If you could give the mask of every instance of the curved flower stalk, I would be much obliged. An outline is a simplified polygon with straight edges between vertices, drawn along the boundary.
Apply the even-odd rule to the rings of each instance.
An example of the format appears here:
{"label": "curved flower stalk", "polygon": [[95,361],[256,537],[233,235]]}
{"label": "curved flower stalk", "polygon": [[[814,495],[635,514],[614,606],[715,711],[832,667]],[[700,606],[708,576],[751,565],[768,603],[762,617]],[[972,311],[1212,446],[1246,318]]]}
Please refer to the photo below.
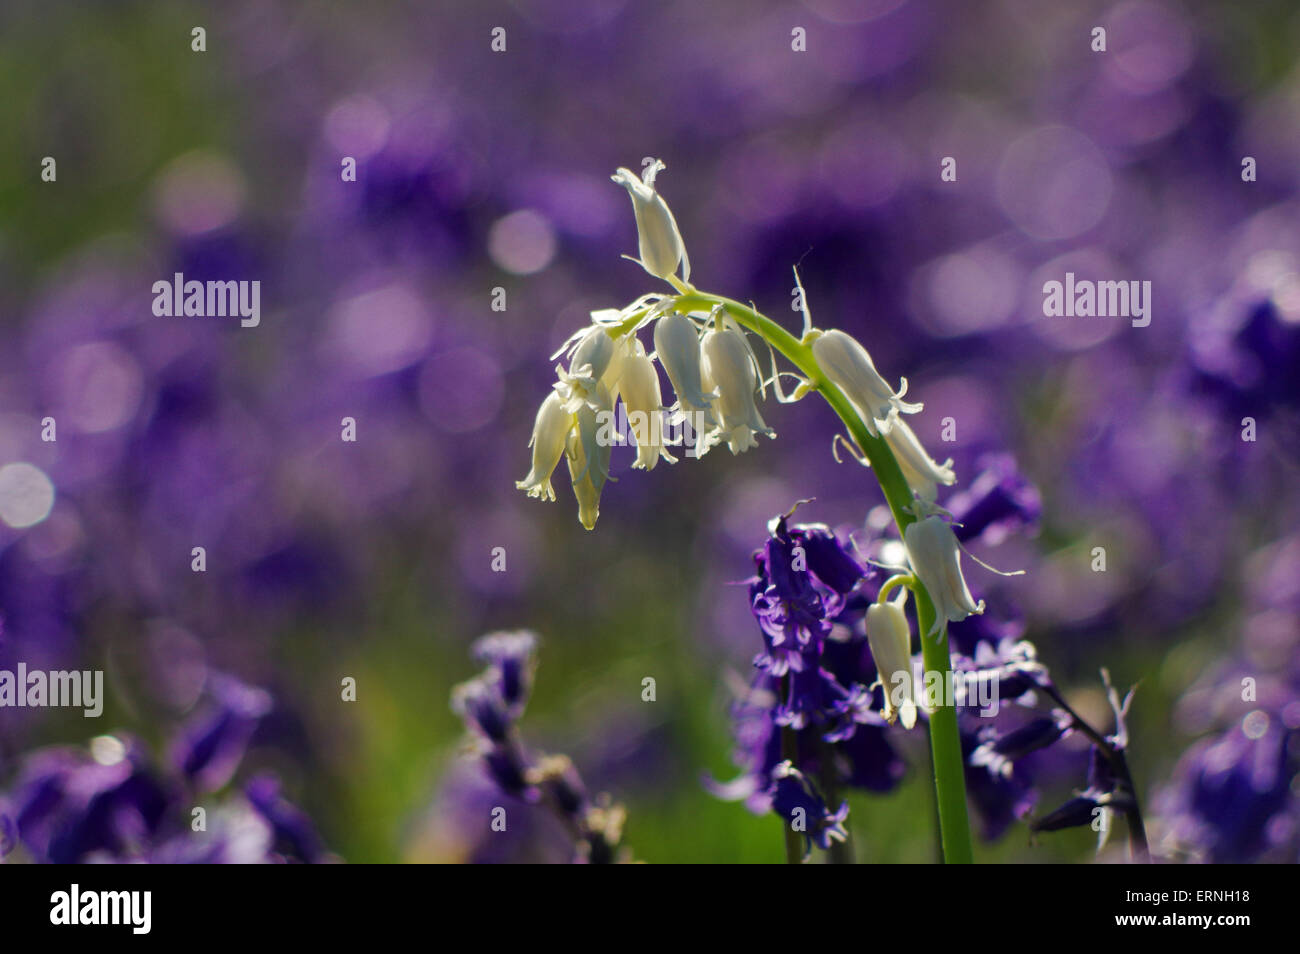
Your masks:
{"label": "curved flower stalk", "polygon": [[[675,391],[674,417],[688,420],[702,437],[691,442],[694,457],[723,441],[734,455],[756,447],[758,434],[774,438],[757,405],[770,384],[779,402],[795,401],[815,390],[827,401],[846,426],[845,442],[877,478],[901,535],[918,519],[913,500],[931,500],[938,485],[956,482],[950,464],[936,465],[900,417],[920,412],[922,404],[904,401],[906,378],[894,389],[876,368],[866,348],[843,331],[816,329],[805,305],[803,333],[799,339],[751,307],[689,285],[689,260],[676,221],[654,184],[663,163],[653,161],[642,178],[622,168],[613,177],[633,198],[642,267],[671,285],[676,294],[646,295],[622,309],[593,312],[591,326],[576,333],[561,351],[570,351],[569,369],[556,368],[566,422],[544,406],[533,435],[533,469],[517,486],[546,500],[561,429],[566,430],[565,448],[582,526],[593,530],[598,519],[600,494],[608,475],[608,432],[599,431],[593,444],[590,414],[612,416],[622,386],[625,406],[630,393],[639,409],[654,403],[644,363],[637,364],[638,380],[621,383],[626,355],[638,359],[645,348],[636,336],[652,324],[656,353],[646,357],[663,364]],[[948,861],[972,861],[956,713],[942,706],[929,716],[944,853]],[[961,598],[960,566],[954,563],[935,575],[927,564],[911,581],[927,673],[950,673],[946,624],[975,605]],[[772,374],[765,380],[746,335],[760,337],[772,355]],[[668,459],[650,437],[638,438],[638,465],[650,470],[650,460]],[[788,398],[779,384],[783,375],[799,379]],[[794,372],[776,370],[777,352],[794,366]],[[930,587],[936,586],[941,614],[936,615]]]}
{"label": "curved flower stalk", "polygon": [[536,665],[536,636],[528,631],[492,633],[478,639],[471,649],[476,659],[487,664],[484,673],[452,689],[452,709],[464,720],[471,736],[470,751],[481,757],[485,772],[503,794],[531,803],[546,803],[565,827],[575,846],[574,863],[610,863],[631,861],[629,850],[620,847],[625,811],[605,794],[590,796],[569,757],[561,755],[541,755],[529,752],[520,739],[517,727],[531,692],[532,678]]}

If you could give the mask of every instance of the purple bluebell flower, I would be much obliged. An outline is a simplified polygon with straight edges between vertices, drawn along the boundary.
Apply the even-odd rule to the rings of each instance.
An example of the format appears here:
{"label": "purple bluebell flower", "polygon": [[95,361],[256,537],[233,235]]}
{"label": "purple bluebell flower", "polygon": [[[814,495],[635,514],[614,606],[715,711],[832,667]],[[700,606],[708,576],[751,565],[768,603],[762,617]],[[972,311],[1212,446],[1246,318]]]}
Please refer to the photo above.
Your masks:
{"label": "purple bluebell flower", "polygon": [[1095,794],[1082,794],[1073,797],[1051,812],[1031,822],[1030,827],[1034,832],[1050,832],[1089,825],[1095,823],[1101,810],[1105,809],[1102,792]]}
{"label": "purple bluebell flower", "polygon": [[482,674],[452,689],[452,706],[474,736],[473,750],[480,756],[484,773],[502,794],[532,804],[545,803],[569,833],[574,847],[573,862],[601,864],[626,860],[627,852],[620,847],[625,812],[603,793],[591,796],[569,757],[534,753],[524,748],[517,726],[527,701],[535,665],[536,638],[531,632],[493,633],[477,640],[471,649],[473,657],[489,665]]}
{"label": "purple bluebell flower", "polygon": [[495,745],[505,744],[510,734],[514,717],[518,714],[511,711],[501,696],[498,679],[480,677],[465,682],[456,687],[452,698],[453,710],[489,742]]}
{"label": "purple bluebell flower", "polygon": [[843,842],[848,839],[844,823],[848,816],[848,803],[844,802],[833,811],[829,809],[824,800],[807,779],[790,761],[783,761],[772,770],[771,810],[787,825],[791,826],[802,835],[805,843],[804,859],[809,856],[814,845],[824,850],[830,849],[832,842]]}
{"label": "purple bluebell flower", "polygon": [[[879,792],[889,791],[899,783],[905,766],[887,736],[887,724],[881,714],[883,694],[865,634],[864,615],[874,593],[876,571],[866,568],[851,545],[823,525],[790,525],[788,513],[770,522],[768,540],[753,555],[757,575],[749,581],[750,606],[763,638],[764,650],[754,659],[755,673],[747,691],[733,704],[734,760],[743,773],[727,784],[706,779],[706,787],[719,798],[743,801],[752,812],[766,813],[787,802],[811,808],[817,795],[808,779]],[[847,816],[847,803],[832,813],[819,807],[820,829],[809,828],[809,836],[820,847],[827,848]],[[791,764],[781,745],[782,729],[792,732],[796,757]]]}
{"label": "purple bluebell flower", "polygon": [[981,821],[983,837],[990,842],[1000,838],[1013,823],[1026,817],[1038,802],[1039,794],[1028,772],[1021,771],[1006,775],[989,771],[986,767],[972,766],[970,759],[981,743],[977,732],[961,731],[961,743],[966,765],[965,776],[968,798],[976,810]]}
{"label": "purple bluebell flower", "polygon": [[42,749],[27,758],[13,788],[14,819],[22,845],[34,859],[56,863],[74,863],[101,857],[112,858],[138,856],[158,831],[171,798],[149,769],[137,742],[114,740],[113,746],[101,746],[98,759],[77,748]]}
{"label": "purple bluebell flower", "polygon": [[1217,738],[1202,739],[1185,753],[1175,769],[1171,786],[1156,806],[1164,833],[1159,847],[1172,855],[1213,863],[1243,863],[1263,860],[1294,861],[1298,844],[1297,821],[1300,817],[1292,782],[1300,768],[1295,752],[1297,732],[1257,709],[1238,724]]}
{"label": "purple bluebell flower", "polygon": [[1010,776],[1015,762],[1034,752],[1052,745],[1064,737],[1070,727],[1070,719],[1057,716],[1044,716],[1033,719],[1010,731],[1000,732],[992,726],[987,727],[979,733],[980,744],[971,754],[968,761],[972,767],[986,767],[991,774]]}
{"label": "purple bluebell flower", "polygon": [[1046,666],[1038,661],[1036,647],[1025,639],[1001,639],[996,643],[980,642],[975,645],[972,655],[953,653],[953,669],[962,676],[956,687],[960,694],[958,705],[978,707],[981,699],[991,699],[995,692],[999,705],[1020,702],[1033,706],[1036,697],[1025,698],[1046,683],[1050,684],[1050,676]]}
{"label": "purple bluebell flower", "polygon": [[[228,717],[235,711],[235,721],[270,707],[269,696],[219,672],[209,684],[220,704],[180,730],[171,757],[158,767],[142,743],[128,736],[102,735],[85,748],[57,747],[39,749],[25,756],[4,803],[23,856],[42,863],[118,862],[199,863],[244,863],[292,859],[316,862],[326,855],[307,818],[279,795],[278,782],[266,775],[254,780],[243,794],[213,795],[235,772],[247,741],[246,727],[234,729]],[[195,807],[203,808],[205,825],[192,828]]]}
{"label": "purple bluebell flower", "polygon": [[245,784],[244,793],[250,804],[270,827],[273,835],[271,852],[287,860],[315,863],[322,861],[325,857],[321,840],[307,815],[283,797],[279,780],[271,774],[260,774]]}
{"label": "purple bluebell flower", "polygon": [[474,645],[474,656],[479,662],[491,665],[500,699],[509,707],[522,711],[531,690],[532,674],[536,644],[536,636],[528,631],[494,633],[480,638]]}
{"label": "purple bluebell flower", "polygon": [[262,690],[249,686],[230,676],[218,673],[213,675],[207,688],[209,700],[206,710],[185,727],[176,744],[173,758],[181,772],[200,790],[215,791],[225,786],[242,761],[247,746],[263,717],[270,712],[272,705],[270,696]]}
{"label": "purple bluebell flower", "polygon": [[955,536],[964,543],[979,539],[994,546],[1011,533],[1035,526],[1042,513],[1041,498],[1037,489],[1020,471],[1013,456],[1005,453],[983,455],[977,462],[978,474],[968,487],[954,494],[944,504],[953,515]]}

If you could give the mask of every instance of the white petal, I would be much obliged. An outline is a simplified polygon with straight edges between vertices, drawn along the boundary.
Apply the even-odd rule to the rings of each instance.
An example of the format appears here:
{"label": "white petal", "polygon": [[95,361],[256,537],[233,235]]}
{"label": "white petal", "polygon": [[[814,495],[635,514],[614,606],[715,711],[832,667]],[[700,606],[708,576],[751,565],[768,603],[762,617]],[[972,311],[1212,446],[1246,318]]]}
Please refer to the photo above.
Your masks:
{"label": "white petal", "polygon": [[972,614],[983,613],[984,601],[976,603],[970,593],[960,568],[961,549],[951,527],[942,517],[934,515],[910,524],[903,533],[909,562],[915,574],[928,591],[936,610],[936,619],[927,636],[932,636],[938,632],[944,621],[959,621]]}
{"label": "white petal", "polygon": [[555,494],[550,482],[550,478],[565,448],[566,439],[572,424],[572,416],[563,410],[563,401],[558,393],[553,391],[542,403],[537,413],[530,446],[532,450],[532,466],[529,473],[523,480],[516,483],[517,488],[526,490],[530,497],[538,497],[545,500],[555,500]]}
{"label": "white petal", "polygon": [[[905,728],[911,729],[915,722],[914,683],[910,649],[910,627],[901,603],[872,603],[868,609],[865,623],[868,641],[885,697],[885,715],[892,723],[897,716],[901,716]],[[896,695],[899,705],[895,708]]]}
{"label": "white petal", "polygon": [[941,466],[930,457],[911,428],[902,419],[895,419],[890,428],[884,435],[910,488],[924,500],[932,502],[936,499],[938,483],[947,486],[955,484],[956,478],[951,468],[951,458]]}
{"label": "white petal", "polygon": [[670,209],[653,187],[656,174],[664,166],[657,162],[647,170],[645,182],[627,168],[618,168],[612,179],[627,188],[632,200],[638,231],[640,262],[650,274],[666,280],[675,273],[679,264],[685,262],[684,277],[689,279],[689,264],[678,228]]}

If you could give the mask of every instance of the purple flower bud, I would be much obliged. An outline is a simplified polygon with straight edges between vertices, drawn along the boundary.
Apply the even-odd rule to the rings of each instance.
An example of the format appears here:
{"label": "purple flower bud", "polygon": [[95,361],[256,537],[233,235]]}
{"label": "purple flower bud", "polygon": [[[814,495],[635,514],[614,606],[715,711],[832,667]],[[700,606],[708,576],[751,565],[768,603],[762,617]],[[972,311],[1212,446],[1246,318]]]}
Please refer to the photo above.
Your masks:
{"label": "purple flower bud", "polygon": [[475,659],[492,667],[497,677],[500,696],[506,705],[516,714],[520,713],[527,701],[531,688],[532,675],[537,638],[531,631],[522,631],[493,633],[482,637],[473,644],[472,652]]}
{"label": "purple flower bud", "polygon": [[805,838],[805,858],[809,855],[814,844],[824,850],[829,848],[831,841],[847,841],[847,831],[844,826],[849,809],[846,801],[833,813],[829,811],[824,801],[804,775],[789,762],[785,761],[776,766],[772,773],[773,783],[772,808],[785,825],[791,826]]}
{"label": "purple flower bud", "polygon": [[485,767],[490,778],[506,794],[534,802],[539,795],[526,777],[527,770],[519,753],[511,747],[494,747],[484,754],[483,758]]}
{"label": "purple flower bud", "polygon": [[207,709],[183,728],[174,746],[173,764],[201,790],[215,791],[225,786],[233,775],[244,755],[247,746],[261,720],[271,709],[271,697],[262,690],[249,686],[230,676],[215,673],[207,688],[211,701]]}
{"label": "purple flower bud", "polygon": [[982,469],[968,488],[952,496],[945,503],[955,522],[954,530],[958,539],[964,543],[981,538],[989,544],[997,544],[1013,531],[1036,524],[1041,515],[1042,505],[1038,489],[1021,474],[1013,457],[1007,453],[982,456],[977,465]]}
{"label": "purple flower bud", "polygon": [[1095,796],[1079,795],[1069,800],[1048,815],[1030,822],[1029,827],[1033,832],[1050,832],[1092,824],[1102,806]]}
{"label": "purple flower bud", "polygon": [[272,851],[287,858],[308,863],[317,863],[323,860],[324,855],[321,842],[309,818],[300,810],[282,797],[279,781],[273,776],[264,773],[249,781],[245,787],[245,795],[253,807],[271,828],[273,835]]}
{"label": "purple flower bud", "polygon": [[503,744],[510,735],[513,719],[502,698],[498,688],[484,676],[480,676],[454,687],[452,695],[452,708],[466,723],[470,728],[479,732],[491,742],[498,745]]}

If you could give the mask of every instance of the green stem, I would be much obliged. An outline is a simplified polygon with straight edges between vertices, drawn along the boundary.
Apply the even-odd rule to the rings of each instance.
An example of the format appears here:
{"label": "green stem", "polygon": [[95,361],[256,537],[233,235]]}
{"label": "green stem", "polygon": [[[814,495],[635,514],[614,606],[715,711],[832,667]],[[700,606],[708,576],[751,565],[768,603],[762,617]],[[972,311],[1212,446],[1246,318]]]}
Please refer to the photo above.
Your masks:
{"label": "green stem", "polygon": [[914,587],[917,581],[913,575],[904,573],[890,577],[882,584],[878,592],[876,599],[877,604],[886,602],[891,591],[896,588],[901,586]]}
{"label": "green stem", "polygon": [[[917,518],[909,509],[913,496],[885,439],[873,436],[845,394],[824,375],[815,359],[811,347],[753,308],[727,298],[691,289],[677,296],[674,306],[681,311],[708,311],[719,305],[739,324],[759,336],[799,369],[813,389],[817,390],[842,420],[853,440],[865,455],[885,497],[900,534]],[[974,859],[966,803],[963,765],[955,706],[942,705],[930,712],[929,728],[944,860],[949,863],[970,863]],[[946,687],[951,666],[946,625],[936,640],[921,638],[926,677],[937,672],[940,686]],[[935,618],[934,606],[919,579],[913,587],[916,598],[919,632],[928,632]]]}

